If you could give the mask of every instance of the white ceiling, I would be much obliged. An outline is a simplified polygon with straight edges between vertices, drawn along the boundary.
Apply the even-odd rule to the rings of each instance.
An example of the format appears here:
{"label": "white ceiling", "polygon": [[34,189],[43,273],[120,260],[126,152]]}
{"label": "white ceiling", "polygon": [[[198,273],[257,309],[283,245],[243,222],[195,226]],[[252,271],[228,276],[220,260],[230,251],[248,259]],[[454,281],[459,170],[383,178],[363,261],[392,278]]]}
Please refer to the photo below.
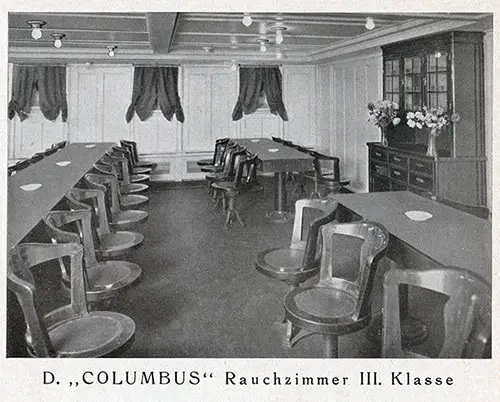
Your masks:
{"label": "white ceiling", "polygon": [[[114,61],[133,60],[211,59],[266,60],[276,59],[277,53],[281,53],[283,60],[310,61],[323,55],[331,55],[332,50],[344,48],[344,52],[356,49],[354,45],[396,34],[400,35],[417,28],[439,26],[443,29],[467,28],[492,24],[490,14],[368,14],[334,13],[251,13],[253,23],[247,28],[242,22],[243,13],[22,13],[9,13],[9,57],[14,60],[40,58],[112,61],[107,56],[107,45],[117,46]],[[43,37],[35,41],[31,36],[31,28],[27,21],[34,19],[48,22],[42,29]],[[54,48],[51,34],[61,33],[66,35],[61,49]],[[276,44],[276,26],[285,27],[283,44]],[[262,54],[259,50],[258,39],[268,39],[267,51]],[[365,26],[367,17],[373,18],[376,27],[369,31]]]}

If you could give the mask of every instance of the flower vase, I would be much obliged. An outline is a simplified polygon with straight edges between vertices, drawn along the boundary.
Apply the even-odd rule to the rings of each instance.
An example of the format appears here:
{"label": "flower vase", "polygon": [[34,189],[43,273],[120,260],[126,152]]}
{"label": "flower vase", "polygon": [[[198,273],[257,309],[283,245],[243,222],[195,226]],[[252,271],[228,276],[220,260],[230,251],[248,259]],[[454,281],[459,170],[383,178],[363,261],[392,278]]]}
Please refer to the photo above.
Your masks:
{"label": "flower vase", "polygon": [[387,133],[387,127],[381,127],[381,142],[380,140],[381,145],[386,146],[388,146]]}
{"label": "flower vase", "polygon": [[426,155],[432,157],[437,157],[437,150],[436,139],[438,135],[438,132],[436,128],[432,128],[429,134],[428,138],[428,142],[427,151]]}

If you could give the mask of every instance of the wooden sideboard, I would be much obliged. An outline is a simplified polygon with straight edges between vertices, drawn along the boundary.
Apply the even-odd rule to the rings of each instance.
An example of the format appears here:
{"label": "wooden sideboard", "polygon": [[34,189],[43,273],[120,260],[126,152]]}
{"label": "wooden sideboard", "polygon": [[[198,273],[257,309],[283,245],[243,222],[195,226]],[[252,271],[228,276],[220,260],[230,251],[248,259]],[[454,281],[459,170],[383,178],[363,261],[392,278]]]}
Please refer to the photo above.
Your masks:
{"label": "wooden sideboard", "polygon": [[485,168],[486,158],[481,156],[473,157],[429,157],[424,154],[414,151],[409,146],[407,150],[400,148],[382,146],[380,143],[368,143],[369,161],[369,192],[408,190],[429,197],[453,201],[465,204],[482,206],[486,205],[486,197]]}

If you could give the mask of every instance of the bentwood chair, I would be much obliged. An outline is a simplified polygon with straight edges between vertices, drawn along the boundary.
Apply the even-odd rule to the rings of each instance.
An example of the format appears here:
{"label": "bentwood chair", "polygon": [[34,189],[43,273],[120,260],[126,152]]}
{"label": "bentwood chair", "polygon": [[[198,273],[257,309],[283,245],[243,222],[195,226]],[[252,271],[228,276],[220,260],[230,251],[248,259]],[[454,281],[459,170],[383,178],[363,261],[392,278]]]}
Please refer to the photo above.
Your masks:
{"label": "bentwood chair", "polygon": [[156,163],[142,160],[139,159],[139,156],[137,148],[137,144],[135,141],[125,140],[121,140],[120,143],[123,146],[129,148],[132,154],[134,167],[148,167],[153,169],[154,170],[155,169],[157,165]]}
{"label": "bentwood chair", "polygon": [[216,139],[215,147],[212,159],[205,159],[197,161],[197,165],[201,167],[204,166],[216,166],[221,165],[225,149],[230,140],[227,138]]}
{"label": "bentwood chair", "polygon": [[236,153],[234,169],[234,179],[231,181],[227,181],[213,182],[212,187],[217,191],[222,192],[222,195],[226,209],[226,217],[224,227],[226,229],[228,228],[234,215],[243,228],[245,225],[238,211],[235,207],[235,199],[243,193],[249,190],[252,186],[257,163],[257,154],[251,155],[247,155],[244,151]]}
{"label": "bentwood chair", "polygon": [[326,341],[325,353],[326,357],[338,357],[338,337],[361,330],[369,324],[371,319],[371,296],[375,273],[379,260],[383,255],[389,242],[389,233],[382,225],[367,221],[342,224],[332,222],[322,226],[323,247],[321,259],[319,281],[311,287],[297,287],[287,294],[284,301],[285,319],[289,323],[285,345],[292,346],[302,339],[313,334],[321,334]]}
{"label": "bentwood chair", "polygon": [[384,283],[383,316],[382,347],[382,357],[395,358],[417,358],[428,357],[409,350],[403,350],[401,339],[399,293],[399,285],[409,285],[427,289],[444,294],[448,297],[444,309],[444,341],[438,356],[440,358],[479,358],[488,357],[487,349],[491,344],[491,285],[476,274],[463,268],[448,267],[440,269],[417,270],[401,269],[392,269],[385,274]]}
{"label": "bentwood chair", "polygon": [[[97,262],[94,241],[98,240],[98,236],[93,236],[90,210],[74,210],[72,211],[50,211],[44,219],[47,233],[53,243],[81,243],[84,248],[84,265],[86,277],[86,293],[88,303],[94,303],[111,299],[138,282],[142,272],[141,268],[136,264],[130,262],[113,260]],[[70,274],[64,262],[61,258],[59,262],[61,268],[63,289],[70,294]]]}
{"label": "bentwood chair", "polygon": [[105,204],[104,194],[101,190],[95,189],[85,189],[73,188],[66,193],[65,200],[69,209],[74,210],[89,210],[92,214],[92,230],[96,254],[100,258],[112,258],[126,254],[142,245],[144,238],[142,234],[134,231],[118,230],[111,231],[108,219],[107,207]]}
{"label": "bentwood chair", "polygon": [[[8,289],[15,293],[23,311],[26,324],[26,334],[25,338],[28,352],[32,357],[92,357],[115,356],[126,350],[134,342],[135,324],[131,318],[123,314],[107,311],[88,311],[85,287],[85,272],[82,265],[83,247],[77,243],[55,244],[26,243],[15,246],[10,252],[7,270],[7,281]],[[44,315],[43,308],[43,299],[30,269],[47,261],[70,257],[71,302]]]}
{"label": "bentwood chair", "polygon": [[13,165],[8,167],[8,176],[10,176],[17,173],[17,172],[26,168],[31,164],[31,161],[29,159],[25,159],[25,160],[20,161]]}
{"label": "bentwood chair", "polygon": [[316,275],[319,270],[319,258],[321,254],[320,230],[323,225],[334,220],[338,203],[332,199],[313,200],[307,199],[302,199],[295,202],[295,215],[291,243],[289,247],[280,247],[263,250],[258,253],[255,264],[257,271],[269,277],[280,280],[294,287]]}
{"label": "bentwood chair", "polygon": [[111,151],[106,152],[111,156],[118,158],[125,158],[127,162],[127,168],[129,179],[131,183],[144,183],[149,181],[150,177],[147,173],[152,170],[149,168],[138,168],[139,172],[135,171],[132,165],[131,156],[128,150],[124,148],[114,146]]}
{"label": "bentwood chair", "polygon": [[[234,173],[235,161],[237,156],[241,156],[246,154],[246,149],[236,145],[236,146],[228,148],[225,154],[223,163],[222,170],[218,172],[208,173],[205,177],[209,191],[209,192],[214,190],[212,183],[230,180],[234,177]],[[214,197],[216,197],[216,193],[214,191]]]}
{"label": "bentwood chair", "polygon": [[336,157],[326,155],[313,151],[309,152],[314,158],[314,171],[305,173],[305,177],[312,180],[314,183],[314,189],[310,197],[313,198],[315,197],[322,198],[322,193],[331,194],[337,193],[344,187],[351,182],[348,180],[341,180],[340,175],[340,159]]}
{"label": "bentwood chair", "polygon": [[121,194],[116,170],[113,165],[96,162],[90,172],[102,175],[108,175],[113,177],[114,185],[111,190],[116,192],[120,207],[124,209],[132,209],[137,207],[146,205],[149,201],[149,197],[139,194]]}
{"label": "bentwood chair", "polygon": [[221,153],[217,156],[220,158],[220,162],[213,165],[200,166],[201,171],[207,173],[212,174],[222,172],[224,168],[228,153],[234,152],[234,150],[241,149],[239,145],[230,141],[224,145],[226,146],[221,147]]}
{"label": "bentwood chair", "polygon": [[150,187],[146,184],[140,183],[132,183],[129,176],[128,165],[126,158],[122,157],[114,157],[106,154],[101,157],[100,162],[104,164],[110,164],[114,166],[116,170],[119,181],[120,187],[120,192],[124,194],[129,194],[141,192],[145,191]]}
{"label": "bentwood chair", "polygon": [[109,224],[112,229],[130,230],[136,228],[138,224],[145,222],[148,218],[148,213],[141,210],[134,210],[130,209],[124,210],[121,209],[118,197],[118,187],[115,178],[111,176],[89,173],[84,176],[84,180],[87,186],[92,189],[103,191],[105,200],[108,200],[106,207],[110,217]]}
{"label": "bentwood chair", "polygon": [[112,149],[112,154],[116,154],[116,156],[121,156],[126,158],[128,163],[129,171],[132,182],[143,182],[149,180],[149,174],[153,169],[149,167],[135,167],[133,164],[133,158],[131,153],[127,147],[123,147],[113,146]]}

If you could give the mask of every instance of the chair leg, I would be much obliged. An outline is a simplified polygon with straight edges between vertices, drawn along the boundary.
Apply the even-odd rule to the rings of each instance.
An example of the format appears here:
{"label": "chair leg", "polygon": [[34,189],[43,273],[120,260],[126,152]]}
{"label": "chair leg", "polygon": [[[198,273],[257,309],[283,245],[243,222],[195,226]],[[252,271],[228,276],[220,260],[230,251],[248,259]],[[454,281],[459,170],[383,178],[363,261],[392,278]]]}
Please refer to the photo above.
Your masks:
{"label": "chair leg", "polygon": [[[215,196],[215,203],[213,207],[212,211],[215,211],[217,209],[221,202],[224,198],[224,196],[220,194],[221,193],[216,190],[217,189],[213,189]],[[219,195],[217,198],[217,194]]]}
{"label": "chair leg", "polygon": [[234,206],[235,200],[234,196],[228,195],[227,198],[227,211],[226,220],[224,226],[225,229],[227,229],[231,221],[232,214],[233,215],[237,218],[241,227],[244,227],[245,225],[237,210],[236,210]]}
{"label": "chair leg", "polygon": [[325,357],[330,358],[338,358],[338,336],[334,334],[326,334],[324,335],[325,343]]}

